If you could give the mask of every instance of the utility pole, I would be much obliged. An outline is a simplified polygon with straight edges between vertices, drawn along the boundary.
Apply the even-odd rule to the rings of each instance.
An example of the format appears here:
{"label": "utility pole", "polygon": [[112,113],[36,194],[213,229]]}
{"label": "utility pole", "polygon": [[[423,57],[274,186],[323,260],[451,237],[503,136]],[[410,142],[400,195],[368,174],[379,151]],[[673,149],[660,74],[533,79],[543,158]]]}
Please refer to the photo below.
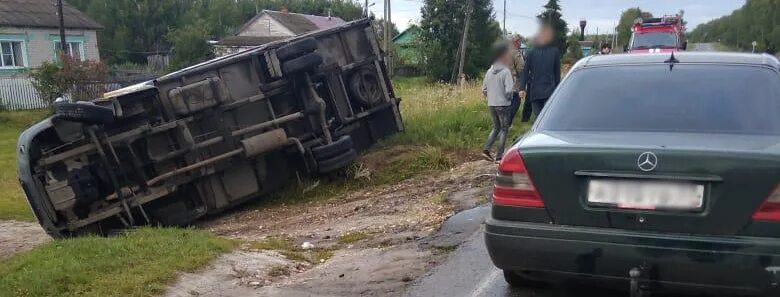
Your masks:
{"label": "utility pole", "polygon": [[386,48],[388,57],[388,71],[390,76],[392,77],[394,73],[394,66],[393,62],[394,58],[394,52],[392,44],[393,33],[392,30],[392,17],[391,0],[387,0],[387,8],[386,6],[387,13],[386,26],[385,26],[387,33],[388,38],[386,40],[387,45]]}
{"label": "utility pole", "polygon": [[461,42],[459,58],[460,58],[458,70],[458,82],[460,86],[464,85],[466,80],[464,72],[465,57],[467,45],[468,37],[468,33],[470,25],[470,21],[472,12],[472,6],[473,0],[466,0],[468,1],[465,21],[464,26],[463,34]]}
{"label": "utility pole", "polygon": [[364,11],[363,17],[364,15],[364,17],[368,17],[369,13],[368,12],[369,6],[368,8],[369,2],[369,0],[365,0]]}
{"label": "utility pole", "polygon": [[66,41],[66,37],[64,21],[63,8],[63,4],[62,0],[58,0],[57,3],[57,11],[59,19],[59,26],[60,40],[61,50],[63,54],[60,59],[64,59],[64,57],[62,56],[69,54],[67,45]]}
{"label": "utility pole", "polygon": [[503,5],[503,29],[504,37],[506,37],[507,33],[508,33],[506,25],[507,6],[506,1],[507,0],[504,0]]}

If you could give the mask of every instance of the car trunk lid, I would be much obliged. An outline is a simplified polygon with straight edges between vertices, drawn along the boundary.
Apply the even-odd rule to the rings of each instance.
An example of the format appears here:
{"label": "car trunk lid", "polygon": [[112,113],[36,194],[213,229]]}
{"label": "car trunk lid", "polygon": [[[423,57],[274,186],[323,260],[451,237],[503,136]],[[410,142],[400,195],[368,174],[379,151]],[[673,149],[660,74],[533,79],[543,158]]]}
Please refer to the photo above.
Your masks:
{"label": "car trunk lid", "polygon": [[[547,132],[528,135],[518,146],[530,174],[554,223],[564,225],[603,227],[664,232],[679,232],[701,234],[736,234],[752,221],[752,215],[777,184],[780,171],[780,161],[768,153],[778,147],[777,137],[756,135],[730,135],[687,133],[617,132]],[[703,192],[701,209],[650,209],[628,205],[606,205],[588,202],[588,190],[593,180],[612,182],[625,181],[641,184],[658,183],[674,183],[700,186]],[[648,170],[639,169],[640,157],[645,153],[651,153],[656,157],[654,169]]]}

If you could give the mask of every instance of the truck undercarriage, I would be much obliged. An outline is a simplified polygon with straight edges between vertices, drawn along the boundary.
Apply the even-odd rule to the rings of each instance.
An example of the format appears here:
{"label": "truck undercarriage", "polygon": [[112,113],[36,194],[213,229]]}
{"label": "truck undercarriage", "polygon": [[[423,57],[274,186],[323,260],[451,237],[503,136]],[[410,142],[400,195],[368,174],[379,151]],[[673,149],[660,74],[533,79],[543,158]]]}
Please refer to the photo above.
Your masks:
{"label": "truck undercarriage", "polygon": [[335,28],[261,46],[251,50],[213,60],[166,75],[154,81],[109,93],[90,103],[56,103],[55,115],[33,126],[20,136],[17,154],[20,181],[32,209],[44,229],[54,237],[93,233],[105,234],[112,230],[147,224],[181,225],[278,190],[295,178],[339,171],[356,159],[358,154],[382,138],[403,130],[399,108],[370,21],[363,19]]}

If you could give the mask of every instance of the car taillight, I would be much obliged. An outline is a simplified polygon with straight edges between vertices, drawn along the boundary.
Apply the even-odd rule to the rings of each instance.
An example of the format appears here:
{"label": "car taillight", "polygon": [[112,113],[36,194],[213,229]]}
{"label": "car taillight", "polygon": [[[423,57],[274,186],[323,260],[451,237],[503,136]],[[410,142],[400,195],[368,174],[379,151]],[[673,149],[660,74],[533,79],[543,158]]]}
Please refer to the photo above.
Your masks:
{"label": "car taillight", "polygon": [[777,185],[773,191],[766,199],[762,205],[752,216],[753,220],[768,221],[780,221],[780,185]]}
{"label": "car taillight", "polygon": [[515,147],[508,151],[503,158],[500,163],[493,192],[493,203],[496,205],[517,207],[538,208],[543,208],[544,204],[530,177],[521,155]]}

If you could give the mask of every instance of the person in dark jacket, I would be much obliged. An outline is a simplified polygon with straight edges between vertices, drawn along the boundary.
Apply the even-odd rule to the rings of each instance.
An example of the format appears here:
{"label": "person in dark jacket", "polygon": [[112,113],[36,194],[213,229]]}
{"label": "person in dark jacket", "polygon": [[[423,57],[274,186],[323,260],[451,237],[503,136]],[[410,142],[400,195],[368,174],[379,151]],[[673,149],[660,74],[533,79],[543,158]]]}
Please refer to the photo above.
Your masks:
{"label": "person in dark jacket", "polygon": [[536,45],[527,55],[523,74],[520,78],[520,84],[523,89],[520,93],[521,97],[525,97],[529,101],[534,115],[538,116],[555,89],[561,81],[561,69],[560,50],[553,44],[554,30],[551,26],[544,24],[541,28],[537,36]]}

